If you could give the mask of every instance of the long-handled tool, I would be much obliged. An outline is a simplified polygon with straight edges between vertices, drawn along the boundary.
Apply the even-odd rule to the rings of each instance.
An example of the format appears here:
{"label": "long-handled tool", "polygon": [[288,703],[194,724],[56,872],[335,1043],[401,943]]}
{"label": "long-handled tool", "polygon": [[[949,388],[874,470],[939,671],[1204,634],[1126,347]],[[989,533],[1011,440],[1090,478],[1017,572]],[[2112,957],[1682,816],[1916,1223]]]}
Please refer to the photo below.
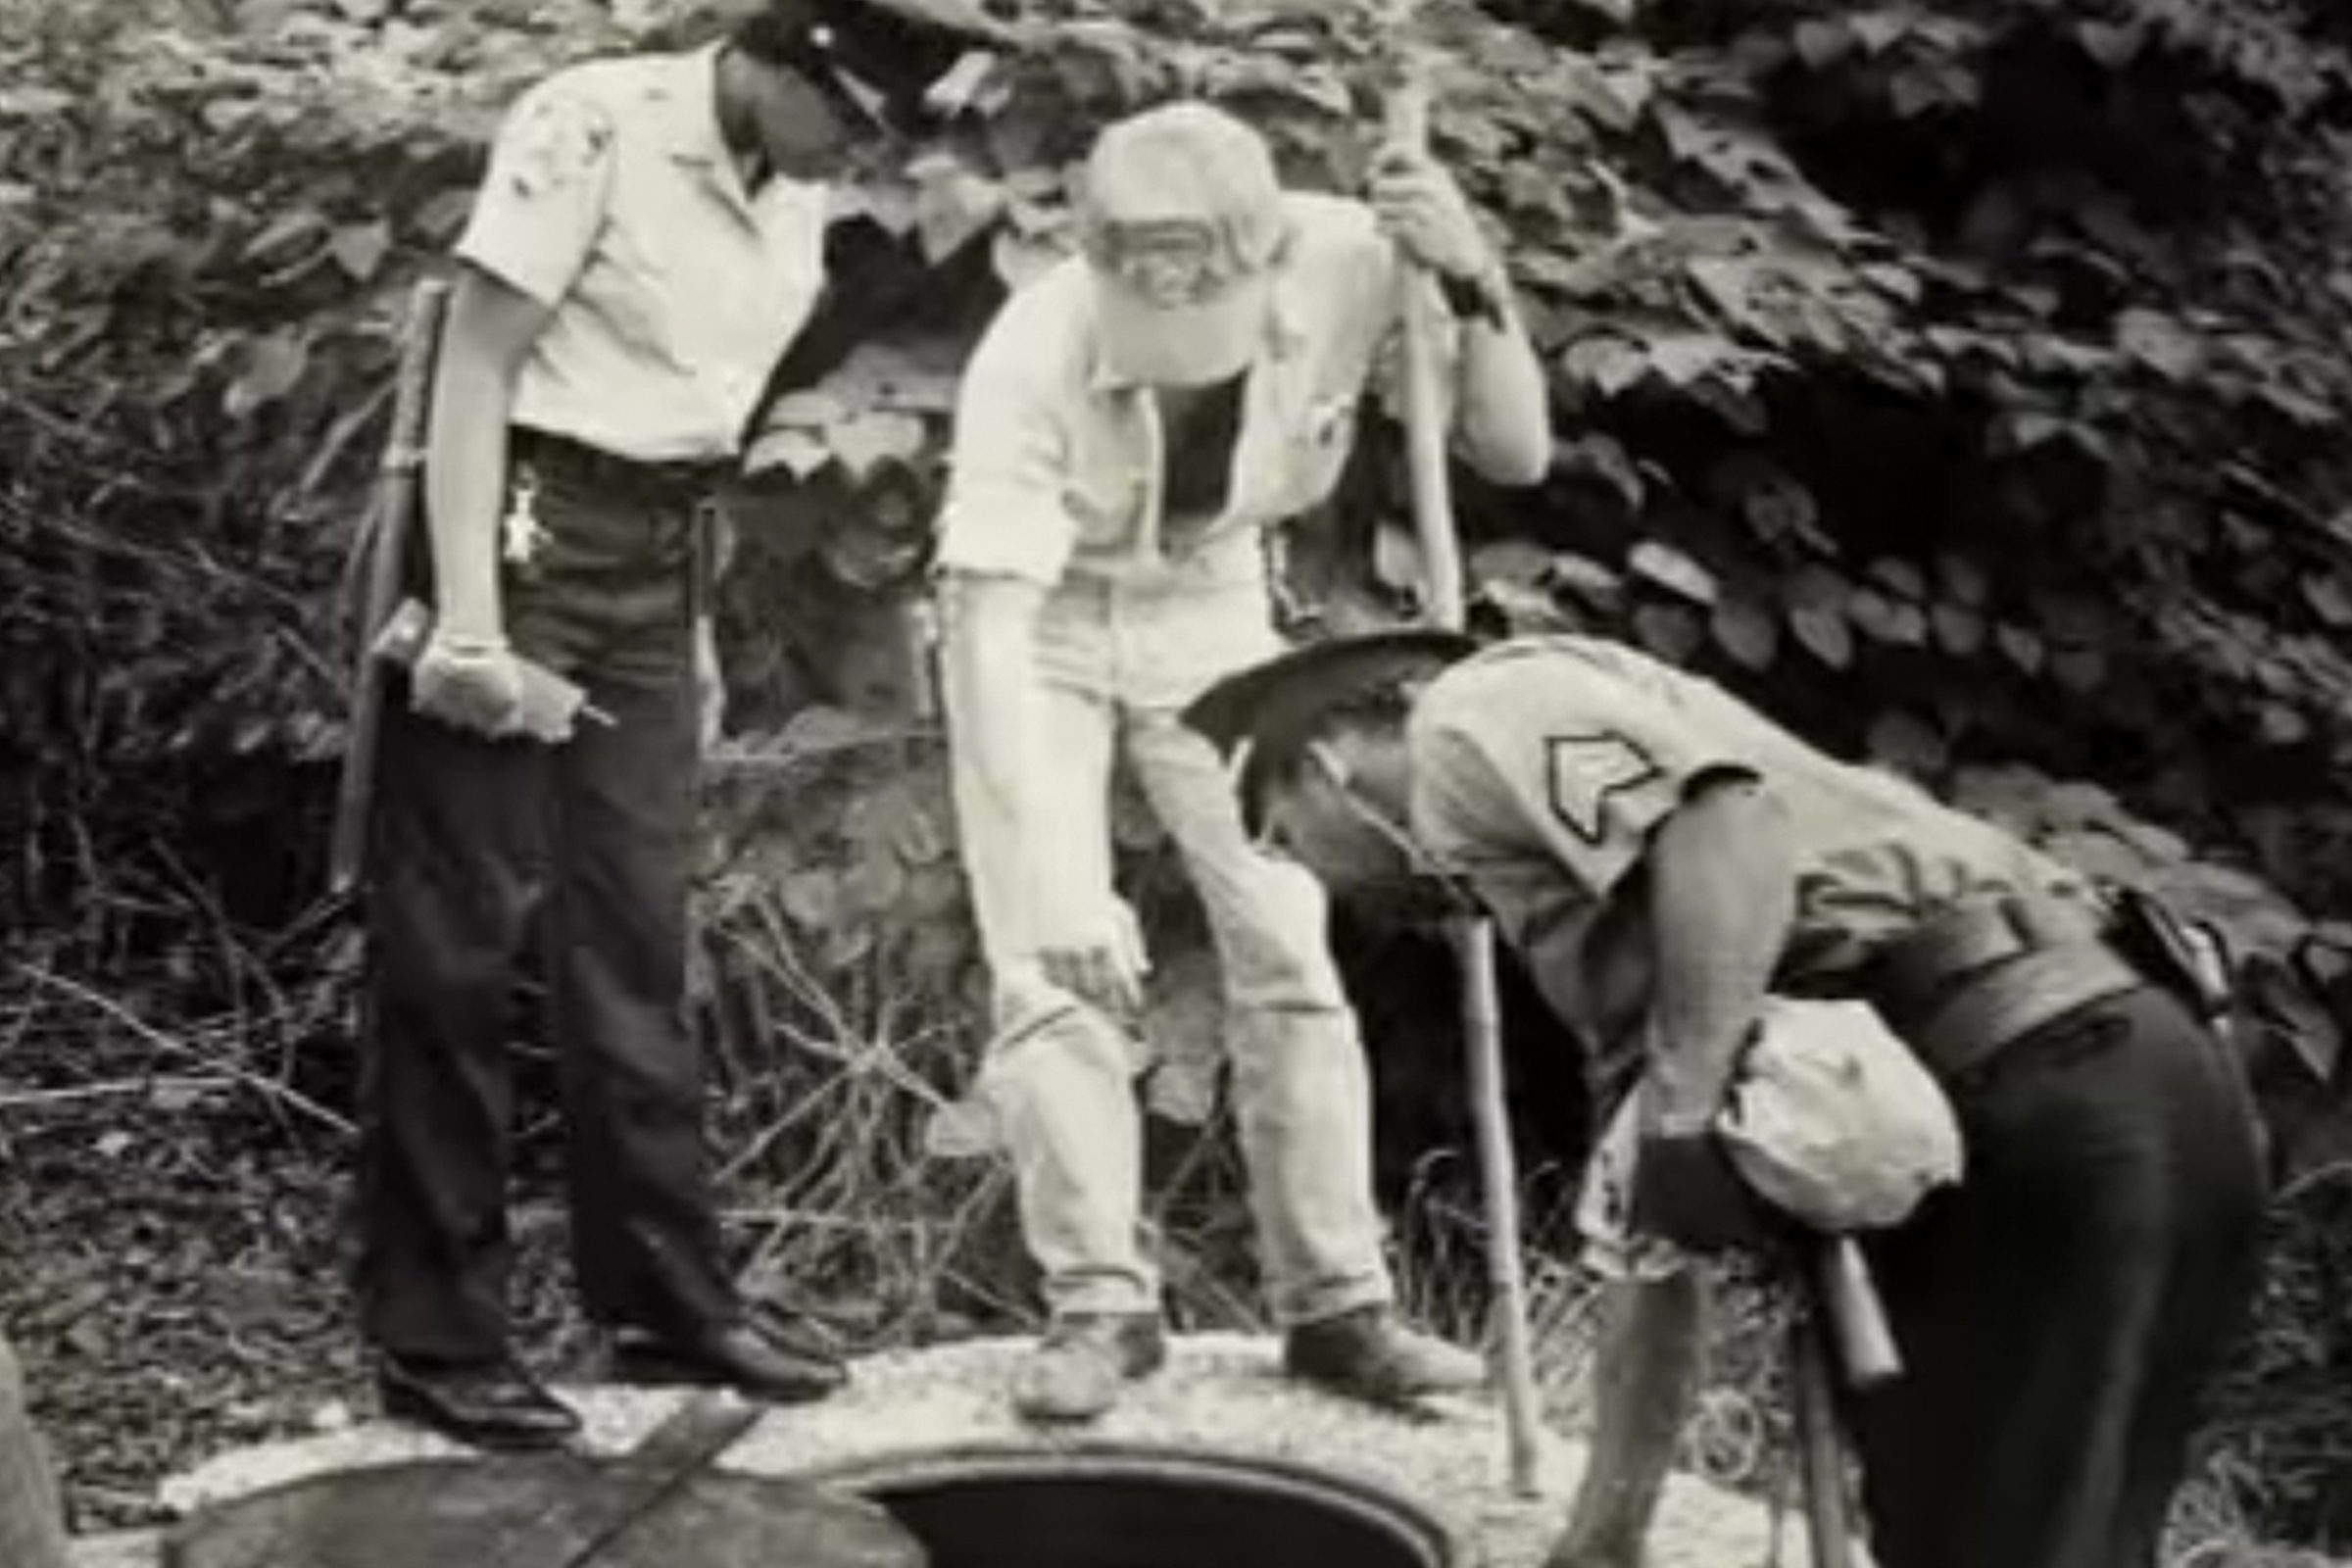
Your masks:
{"label": "long-handled tool", "polygon": [[[1519,1235],[1516,1164],[1508,1127],[1492,924],[1481,916],[1453,920],[1448,930],[1461,974],[1463,1026],[1488,1232],[1487,1249],[1513,1489],[1523,1494],[1536,1494],[1541,1416],[1534,1374]],[[1413,507],[1427,579],[1430,619],[1456,630],[1466,621],[1463,576],[1452,512],[1435,319],[1425,279],[1410,266],[1402,268],[1399,304],[1403,324],[1403,391]],[[1408,78],[1394,86],[1387,103],[1387,133],[1391,142],[1419,148],[1427,145],[1427,99],[1421,83]]]}
{"label": "long-handled tool", "polygon": [[374,644],[402,601],[410,565],[409,542],[416,525],[431,382],[449,288],[446,278],[430,277],[416,283],[403,329],[391,423],[368,510],[353,552],[353,662],[346,741],[329,858],[329,890],[338,896],[354,891],[362,877],[369,828],[386,676],[383,662],[374,657]]}
{"label": "long-handled tool", "polygon": [[1793,1420],[1801,1494],[1814,1568],[1853,1568],[1856,1561],[1846,1479],[1846,1451],[1833,1386],[1833,1357],[1847,1386],[1861,1392],[1900,1375],[1901,1362],[1886,1316],[1858,1245],[1848,1236],[1822,1237],[1811,1258],[1804,1291],[1808,1307],[1792,1324],[1788,1344]]}
{"label": "long-handled tool", "polygon": [[1826,1324],[1819,1313],[1800,1313],[1788,1333],[1788,1371],[1801,1500],[1814,1568],[1854,1568],[1853,1527],[1847,1510],[1845,1453],[1834,1400]]}

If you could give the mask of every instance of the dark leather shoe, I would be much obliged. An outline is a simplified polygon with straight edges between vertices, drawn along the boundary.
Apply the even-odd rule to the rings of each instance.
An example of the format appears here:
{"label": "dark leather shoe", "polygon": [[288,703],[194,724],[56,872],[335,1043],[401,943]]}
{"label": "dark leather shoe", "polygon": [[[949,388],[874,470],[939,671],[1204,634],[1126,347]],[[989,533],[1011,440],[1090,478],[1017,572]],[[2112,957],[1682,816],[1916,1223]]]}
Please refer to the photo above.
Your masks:
{"label": "dark leather shoe", "polygon": [[379,1399],[386,1415],[413,1421],[469,1445],[496,1449],[532,1449],[559,1446],[576,1434],[581,1426],[577,1413],[554,1396],[512,1358],[482,1363],[439,1363],[413,1361],[385,1353],[378,1363]]}
{"label": "dark leather shoe", "polygon": [[843,1361],[830,1350],[755,1319],[715,1327],[697,1338],[627,1336],[614,1343],[614,1374],[622,1382],[645,1384],[680,1384],[729,1387],[745,1396],[774,1403],[800,1403],[821,1398],[847,1385],[848,1373]]}

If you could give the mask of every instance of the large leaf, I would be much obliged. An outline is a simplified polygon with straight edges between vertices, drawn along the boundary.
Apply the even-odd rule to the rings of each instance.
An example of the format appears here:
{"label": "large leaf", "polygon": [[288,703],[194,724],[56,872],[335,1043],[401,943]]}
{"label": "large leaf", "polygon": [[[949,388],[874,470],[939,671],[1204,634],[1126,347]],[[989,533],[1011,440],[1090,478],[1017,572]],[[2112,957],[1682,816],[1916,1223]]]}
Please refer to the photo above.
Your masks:
{"label": "large leaf", "polygon": [[254,340],[248,347],[243,369],[225,390],[222,407],[229,419],[241,421],[294,390],[309,366],[309,342],[297,328],[285,328]]}
{"label": "large leaf", "polygon": [[1761,671],[1771,667],[1779,647],[1780,625],[1772,609],[1754,600],[1735,596],[1726,598],[1715,607],[1710,625],[1715,641],[1733,661],[1750,670]]}
{"label": "large leaf", "polygon": [[1788,611],[1788,627],[1799,643],[1823,662],[1834,668],[1842,669],[1850,666],[1853,657],[1853,644],[1848,620],[1841,611],[1819,606],[1797,605]]}
{"label": "large leaf", "polygon": [[1682,664],[1690,663],[1707,643],[1709,619],[1697,610],[1685,605],[1649,604],[1637,607],[1633,618],[1635,638],[1642,647],[1669,663]]}
{"label": "large leaf", "polygon": [[1642,540],[1635,546],[1627,561],[1631,574],[1701,607],[1714,606],[1719,596],[1718,583],[1712,573],[1679,550],[1658,540]]}
{"label": "large leaf", "polygon": [[971,170],[950,154],[940,153],[916,160],[906,171],[916,183],[914,225],[924,259],[935,267],[995,224],[1007,209],[1007,195],[1001,184]]}
{"label": "large leaf", "polygon": [[330,242],[330,248],[336,262],[349,276],[362,283],[371,281],[379,272],[392,245],[390,226],[380,219],[369,222],[347,225],[336,230]]}

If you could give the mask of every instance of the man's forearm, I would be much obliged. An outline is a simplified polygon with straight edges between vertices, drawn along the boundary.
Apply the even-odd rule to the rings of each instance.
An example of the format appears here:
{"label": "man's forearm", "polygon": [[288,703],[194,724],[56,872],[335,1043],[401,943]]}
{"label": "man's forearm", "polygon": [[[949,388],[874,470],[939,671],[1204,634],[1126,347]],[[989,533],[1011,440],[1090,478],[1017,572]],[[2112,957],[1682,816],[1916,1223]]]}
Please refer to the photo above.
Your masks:
{"label": "man's forearm", "polygon": [[498,638],[504,631],[499,592],[499,549],[509,463],[509,423],[522,366],[552,314],[549,308],[486,271],[463,268],[452,291],[437,358],[427,437],[424,506],[433,558],[437,620],[444,635],[468,638]]}
{"label": "man's forearm", "polygon": [[1498,263],[1485,288],[1492,298],[1494,315],[1462,319],[1459,401],[1462,450],[1474,467],[1494,482],[1509,484],[1539,483],[1548,469],[1551,453],[1551,433],[1544,368],[1517,315],[1506,273]]}
{"label": "man's forearm", "polygon": [[1703,1351],[1704,1289],[1694,1271],[1658,1281],[1611,1283],[1604,1296],[1599,1333],[1592,1352],[1595,1386],[1595,1425],[1590,1460],[1574,1501],[1566,1531],[1550,1558],[1550,1568],[1637,1568],[1662,1486],[1671,1469],[1679,1435],[1696,1392]]}
{"label": "man's forearm", "polygon": [[941,686],[949,722],[954,799],[983,932],[993,946],[1011,941],[1008,925],[1026,909],[1023,845],[1027,760],[1031,728],[1028,711],[1034,662],[1031,646],[1040,594],[1024,583],[951,572],[942,586]]}
{"label": "man's forearm", "polygon": [[436,377],[426,480],[426,514],[432,552],[437,617],[444,630],[466,636],[495,637],[503,634],[503,615],[498,591],[498,537],[508,460],[508,385],[491,370],[454,347],[445,347],[442,372]]}
{"label": "man's forearm", "polygon": [[1744,780],[1713,784],[1661,826],[1648,858],[1654,978],[1650,1015],[1649,1131],[1695,1133],[1712,1120],[1786,944],[1795,907],[1794,864],[1782,812],[1758,785]]}

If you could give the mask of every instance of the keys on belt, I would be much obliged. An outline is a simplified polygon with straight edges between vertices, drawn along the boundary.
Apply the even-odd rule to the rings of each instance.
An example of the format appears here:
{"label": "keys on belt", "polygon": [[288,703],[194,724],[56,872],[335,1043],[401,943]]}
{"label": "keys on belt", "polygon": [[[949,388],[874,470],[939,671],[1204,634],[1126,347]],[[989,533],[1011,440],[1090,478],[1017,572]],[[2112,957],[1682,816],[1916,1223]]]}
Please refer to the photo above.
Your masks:
{"label": "keys on belt", "polygon": [[510,565],[526,566],[534,560],[547,532],[539,518],[537,509],[537,482],[534,474],[527,467],[519,470],[512,487],[509,507],[501,525],[502,557]]}

